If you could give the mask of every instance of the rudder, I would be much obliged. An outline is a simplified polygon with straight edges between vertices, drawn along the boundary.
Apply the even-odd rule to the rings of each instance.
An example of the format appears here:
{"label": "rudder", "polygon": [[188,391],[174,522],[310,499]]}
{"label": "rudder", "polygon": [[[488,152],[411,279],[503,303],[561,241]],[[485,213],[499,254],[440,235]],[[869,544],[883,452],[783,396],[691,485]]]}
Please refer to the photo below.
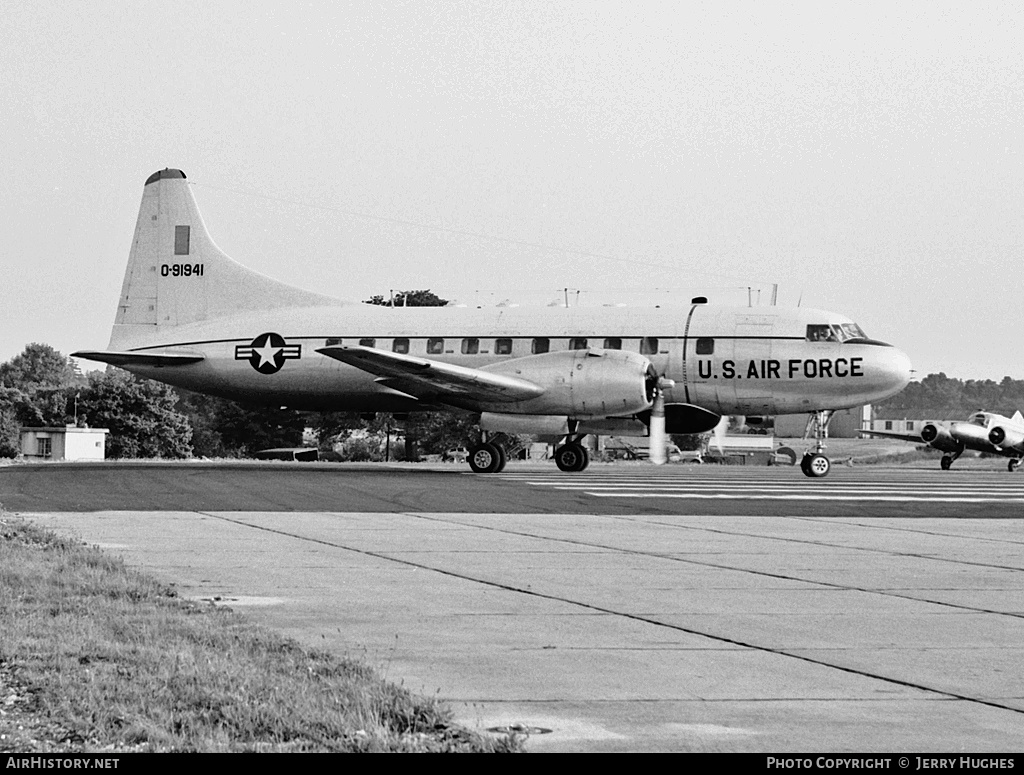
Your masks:
{"label": "rudder", "polygon": [[291,307],[338,305],[344,303],[336,299],[296,288],[264,276],[237,263],[219,249],[209,235],[186,177],[182,171],[168,168],[152,174],[146,182],[111,339],[111,349],[117,349],[166,326],[177,326],[252,311]]}

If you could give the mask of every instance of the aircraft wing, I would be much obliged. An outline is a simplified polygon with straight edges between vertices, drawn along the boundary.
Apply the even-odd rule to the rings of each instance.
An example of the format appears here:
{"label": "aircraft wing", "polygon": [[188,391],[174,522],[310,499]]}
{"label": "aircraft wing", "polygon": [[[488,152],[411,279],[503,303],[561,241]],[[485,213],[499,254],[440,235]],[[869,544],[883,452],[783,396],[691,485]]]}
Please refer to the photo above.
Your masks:
{"label": "aircraft wing", "polygon": [[922,438],[920,434],[910,434],[887,431],[861,430],[858,432],[863,435],[868,435],[899,439],[905,441],[914,442],[922,444],[927,443]]}
{"label": "aircraft wing", "polygon": [[544,393],[544,388],[528,380],[362,346],[330,346],[317,349],[319,353],[377,375],[380,383],[423,400],[470,408],[478,401],[510,403],[536,398]]}
{"label": "aircraft wing", "polygon": [[204,355],[198,353],[180,352],[166,352],[162,353],[121,351],[75,351],[72,356],[106,363],[116,366],[140,366],[171,367],[196,363],[205,359]]}

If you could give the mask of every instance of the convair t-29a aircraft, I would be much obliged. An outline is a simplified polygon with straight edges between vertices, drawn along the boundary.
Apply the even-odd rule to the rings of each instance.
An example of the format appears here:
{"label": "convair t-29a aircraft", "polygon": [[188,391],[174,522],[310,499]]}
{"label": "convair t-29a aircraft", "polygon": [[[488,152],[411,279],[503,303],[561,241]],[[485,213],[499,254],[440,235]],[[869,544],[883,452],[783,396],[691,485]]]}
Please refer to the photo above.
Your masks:
{"label": "convair t-29a aircraft", "polygon": [[[105,362],[192,391],[298,409],[404,413],[422,410],[453,409],[479,413],[484,439],[468,456],[474,472],[496,472],[505,465],[505,451],[487,436],[498,431],[561,436],[555,462],[563,471],[583,471],[589,460],[580,440],[592,432],[651,437],[652,459],[663,463],[665,433],[700,433],[714,428],[722,415],[819,414],[883,399],[900,391],[910,379],[909,359],[894,347],[868,338],[846,317],[809,309],[717,307],[700,298],[680,309],[578,308],[389,308],[336,299],[291,287],[244,268],[220,251],[207,232],[183,172],[166,168],[147,179],[109,349],[77,352],[75,356]],[[815,446],[804,456],[803,469],[808,476],[825,476],[830,467],[820,430]]]}

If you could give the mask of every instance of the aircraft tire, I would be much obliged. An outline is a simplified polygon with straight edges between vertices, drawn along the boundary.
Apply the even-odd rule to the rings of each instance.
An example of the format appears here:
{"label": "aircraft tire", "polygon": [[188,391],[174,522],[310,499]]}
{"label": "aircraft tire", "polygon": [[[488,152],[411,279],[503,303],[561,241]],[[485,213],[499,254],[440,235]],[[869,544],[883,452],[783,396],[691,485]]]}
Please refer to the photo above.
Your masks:
{"label": "aircraft tire", "polygon": [[1015,472],[1020,465],[1021,461],[1017,459],[1012,459],[1008,461],[1008,471],[1011,473]]}
{"label": "aircraft tire", "polygon": [[470,452],[468,459],[469,464],[472,470],[476,473],[494,473],[500,470],[501,456],[497,447],[488,443],[482,443],[473,448]]}
{"label": "aircraft tire", "polygon": [[499,456],[499,462],[498,466],[493,473],[501,472],[506,466],[508,460],[507,453],[503,446],[500,443],[491,445],[495,448]]}
{"label": "aircraft tire", "polygon": [[940,466],[942,470],[949,470],[952,464],[952,459],[949,455],[944,455],[940,461]]}
{"label": "aircraft tire", "polygon": [[819,454],[814,454],[807,457],[804,472],[807,476],[814,478],[824,477],[829,473],[831,466],[830,460],[826,456]]}
{"label": "aircraft tire", "polygon": [[555,462],[559,469],[566,472],[578,472],[584,470],[589,463],[589,457],[586,451],[581,445],[573,443],[569,443],[558,448],[555,452]]}

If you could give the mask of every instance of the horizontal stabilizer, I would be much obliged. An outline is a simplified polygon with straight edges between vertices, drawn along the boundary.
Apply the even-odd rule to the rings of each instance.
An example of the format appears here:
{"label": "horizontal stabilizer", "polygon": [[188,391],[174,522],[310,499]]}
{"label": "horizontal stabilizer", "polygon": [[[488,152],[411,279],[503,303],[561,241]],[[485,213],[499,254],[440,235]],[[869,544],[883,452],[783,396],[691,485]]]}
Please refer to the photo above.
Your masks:
{"label": "horizontal stabilizer", "polygon": [[78,351],[71,354],[72,356],[89,360],[107,363],[116,366],[135,366],[168,367],[187,365],[199,362],[205,359],[202,354],[177,352],[173,353],[153,353],[122,351]]}
{"label": "horizontal stabilizer", "polygon": [[469,407],[486,402],[517,402],[536,398],[544,393],[544,389],[532,382],[518,378],[362,346],[331,346],[317,349],[320,353],[378,376],[381,383],[421,399],[465,407]]}

